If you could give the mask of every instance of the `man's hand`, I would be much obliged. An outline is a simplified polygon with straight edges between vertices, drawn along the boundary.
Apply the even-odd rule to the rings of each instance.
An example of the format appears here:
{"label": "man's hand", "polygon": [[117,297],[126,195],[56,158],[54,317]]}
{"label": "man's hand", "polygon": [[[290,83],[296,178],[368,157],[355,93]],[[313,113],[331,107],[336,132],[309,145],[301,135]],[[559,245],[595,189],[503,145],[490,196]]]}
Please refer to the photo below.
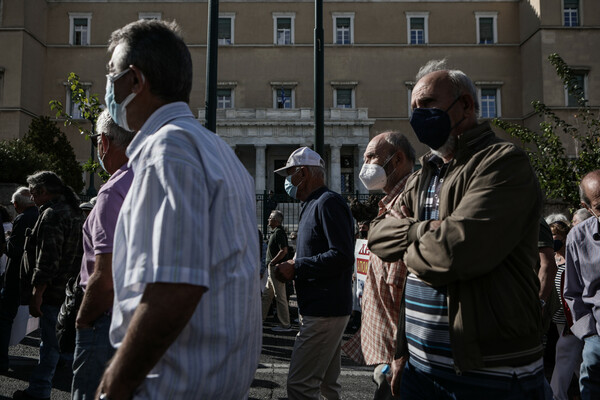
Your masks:
{"label": "man's hand", "polygon": [[294,264],[294,259],[288,260],[275,266],[275,275],[278,280],[282,282],[286,282],[291,281],[294,277],[295,273]]}
{"label": "man's hand", "polygon": [[391,364],[392,376],[390,384],[392,394],[395,398],[400,396],[400,388],[403,370],[407,361],[408,361],[408,357],[403,357],[394,360]]}
{"label": "man's hand", "polygon": [[30,298],[29,311],[30,315],[34,317],[40,317],[44,314],[41,311],[41,307],[43,299],[43,295],[46,285],[34,286],[33,290],[31,300]]}

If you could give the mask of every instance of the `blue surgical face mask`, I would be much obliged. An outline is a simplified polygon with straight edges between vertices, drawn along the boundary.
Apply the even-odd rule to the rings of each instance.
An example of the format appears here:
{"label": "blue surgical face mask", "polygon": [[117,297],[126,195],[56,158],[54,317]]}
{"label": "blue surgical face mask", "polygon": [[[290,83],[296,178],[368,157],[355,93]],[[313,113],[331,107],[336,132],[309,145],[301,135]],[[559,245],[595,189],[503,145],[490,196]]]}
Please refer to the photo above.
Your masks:
{"label": "blue surgical face mask", "polygon": [[114,92],[114,82],[115,82],[131,70],[129,68],[116,75],[106,75],[107,79],[105,98],[105,102],[112,119],[122,128],[130,132],[131,130],[128,125],[126,107],[135,97],[136,93],[129,94],[120,104],[116,102]]}
{"label": "blue surgical face mask", "polygon": [[286,192],[291,198],[296,199],[296,197],[298,186],[303,182],[301,181],[297,184],[299,185],[294,185],[292,182],[292,178],[296,173],[300,171],[300,169],[297,170],[297,171],[292,174],[287,176],[284,183],[284,187]]}
{"label": "blue surgical face mask", "polygon": [[456,104],[460,97],[457,97],[453,102],[445,111],[437,108],[415,108],[412,112],[410,123],[419,141],[434,150],[436,150],[446,143],[451,131],[462,122],[464,118],[453,126],[451,126],[450,118],[447,112]]}

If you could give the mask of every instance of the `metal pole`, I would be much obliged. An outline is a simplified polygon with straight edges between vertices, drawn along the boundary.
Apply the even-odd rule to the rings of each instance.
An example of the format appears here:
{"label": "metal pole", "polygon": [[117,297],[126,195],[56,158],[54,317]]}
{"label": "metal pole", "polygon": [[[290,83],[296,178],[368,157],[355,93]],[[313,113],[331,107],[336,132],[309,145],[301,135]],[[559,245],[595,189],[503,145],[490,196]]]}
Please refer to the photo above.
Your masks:
{"label": "metal pole", "polygon": [[206,73],[207,73],[206,84],[205,111],[205,127],[211,131],[216,133],[217,87],[218,50],[218,27],[219,5],[219,0],[208,0],[209,11],[208,18],[208,29],[207,33],[208,37],[207,50]]}
{"label": "metal pole", "polygon": [[315,151],[323,157],[324,155],[324,57],[323,24],[323,0],[315,0],[315,19],[314,42],[314,105],[315,127]]}

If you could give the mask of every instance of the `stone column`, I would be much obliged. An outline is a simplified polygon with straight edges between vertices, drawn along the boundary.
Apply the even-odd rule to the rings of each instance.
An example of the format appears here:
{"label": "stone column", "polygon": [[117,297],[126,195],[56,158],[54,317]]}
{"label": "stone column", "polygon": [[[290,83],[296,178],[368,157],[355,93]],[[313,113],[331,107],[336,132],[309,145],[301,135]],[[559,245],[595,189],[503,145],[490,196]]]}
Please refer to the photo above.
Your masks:
{"label": "stone column", "polygon": [[266,188],[266,175],[265,177],[266,169],[265,165],[266,161],[266,144],[256,144],[255,147],[256,156],[255,167],[255,187],[256,193],[262,194]]}
{"label": "stone column", "polygon": [[367,144],[360,144],[357,146],[358,154],[358,160],[357,167],[355,167],[355,181],[356,187],[361,194],[367,194],[368,191],[363,184],[359,177],[360,172],[364,161],[364,155],[366,150]]}
{"label": "stone column", "polygon": [[341,169],[340,150],[341,146],[336,144],[330,144],[331,155],[330,162],[330,173],[331,181],[329,186],[331,190],[340,193],[341,191]]}

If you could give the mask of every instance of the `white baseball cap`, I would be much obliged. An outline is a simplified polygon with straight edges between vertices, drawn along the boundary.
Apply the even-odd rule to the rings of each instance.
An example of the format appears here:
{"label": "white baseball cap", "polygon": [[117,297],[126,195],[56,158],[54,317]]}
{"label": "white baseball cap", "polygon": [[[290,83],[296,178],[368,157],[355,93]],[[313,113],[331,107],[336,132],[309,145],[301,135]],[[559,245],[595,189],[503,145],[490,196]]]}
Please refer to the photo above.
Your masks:
{"label": "white baseball cap", "polygon": [[314,151],[307,147],[303,147],[294,151],[289,157],[287,161],[285,166],[274,171],[276,173],[282,176],[290,175],[287,172],[288,168],[292,167],[301,166],[318,166],[324,168],[324,162],[320,155]]}

